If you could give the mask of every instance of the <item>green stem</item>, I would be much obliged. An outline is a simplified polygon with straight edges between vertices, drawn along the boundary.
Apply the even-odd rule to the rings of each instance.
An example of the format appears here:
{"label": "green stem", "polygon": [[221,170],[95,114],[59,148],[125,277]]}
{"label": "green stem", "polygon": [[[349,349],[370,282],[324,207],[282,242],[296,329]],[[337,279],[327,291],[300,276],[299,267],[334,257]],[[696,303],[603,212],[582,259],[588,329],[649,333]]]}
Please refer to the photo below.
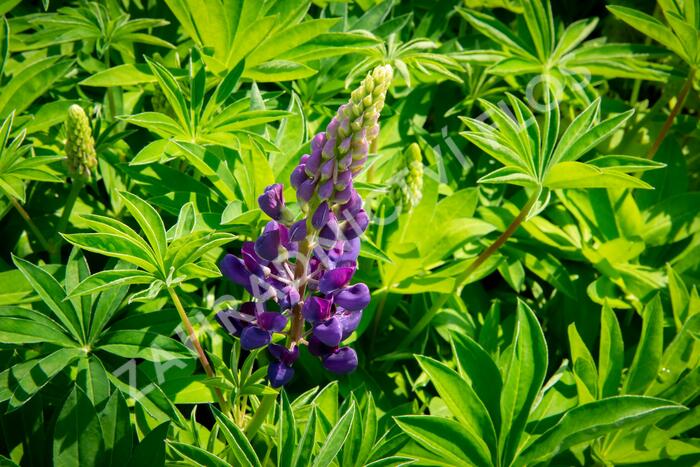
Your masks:
{"label": "green stem", "polygon": [[[208,377],[213,378],[215,374],[212,368],[190,321],[177,294],[173,288],[168,288],[168,291],[191,341],[192,341],[199,359]],[[230,412],[228,406],[219,388],[215,388],[215,392],[220,406],[223,412],[227,414]]]}
{"label": "green stem", "polygon": [[[491,256],[510,238],[527,217],[539,196],[540,192],[538,189],[531,196],[515,218],[502,234],[486,249],[479,255],[476,259],[455,281],[455,288],[458,294],[464,282]],[[397,348],[398,352],[410,344],[430,323],[434,317],[445,304],[451,294],[442,294],[433,304],[428,312],[424,314],[408,335],[401,341]]]}
{"label": "green stem", "polygon": [[39,243],[45,250],[50,252],[51,248],[49,243],[33,221],[30,215],[24,208],[15,198],[10,196],[9,198],[14,207],[25,221],[28,226],[36,238]]}
{"label": "green stem", "polygon": [[653,144],[647,153],[646,157],[651,160],[653,159],[658,150],[668,133],[676,117],[682,109],[686,99],[692,87],[693,81],[696,71],[695,67],[692,67],[683,87],[679,93],[676,102],[657,137]]}
{"label": "green stem", "polygon": [[245,429],[246,436],[250,440],[252,440],[273,406],[276,400],[277,394],[265,394],[262,399],[250,422]]}
{"label": "green stem", "polygon": [[57,227],[55,241],[52,246],[52,250],[51,254],[52,258],[52,262],[57,263],[61,262],[60,251],[62,240],[60,233],[65,231],[75,204],[84,185],[84,181],[72,180],[72,184],[71,189],[63,209],[62,214]]}

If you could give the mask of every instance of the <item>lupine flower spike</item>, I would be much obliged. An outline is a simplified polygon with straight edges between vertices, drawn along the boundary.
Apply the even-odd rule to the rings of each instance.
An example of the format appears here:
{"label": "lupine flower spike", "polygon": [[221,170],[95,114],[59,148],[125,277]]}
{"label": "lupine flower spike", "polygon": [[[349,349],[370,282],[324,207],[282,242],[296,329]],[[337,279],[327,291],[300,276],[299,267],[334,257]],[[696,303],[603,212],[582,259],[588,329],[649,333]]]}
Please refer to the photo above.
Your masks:
{"label": "lupine flower spike", "polygon": [[66,142],[65,146],[66,160],[69,174],[74,181],[89,182],[93,171],[97,165],[97,161],[95,149],[95,143],[92,134],[92,130],[87,116],[81,106],[74,104],[69,107],[66,123]]}
{"label": "lupine flower spike", "polygon": [[[310,353],[320,358],[326,370],[341,374],[353,371],[359,362],[354,349],[341,345],[358,326],[364,309],[370,302],[370,290],[362,283],[351,284],[360,250],[360,237],[369,224],[369,218],[363,207],[362,199],[353,187],[353,179],[364,167],[370,146],[379,133],[379,117],[393,73],[391,67],[387,65],[375,68],[352,93],[349,101],[341,106],[324,131],[312,138],[310,154],[303,155],[290,177],[303,216],[295,220],[285,203],[282,184],[269,185],[258,199],[261,210],[272,218],[256,241],[243,244],[240,257],[226,254],[220,265],[223,274],[244,288],[255,298],[255,302],[247,302],[238,310],[228,310],[218,313],[217,319],[232,335],[240,337],[242,348],[251,349],[267,346],[273,361],[268,368],[268,377],[272,386],[278,387],[287,383],[294,375],[293,365],[299,355],[299,346],[306,345]],[[271,344],[274,333],[287,334],[286,345]],[[269,311],[264,307],[267,301],[276,301],[280,312]]]}

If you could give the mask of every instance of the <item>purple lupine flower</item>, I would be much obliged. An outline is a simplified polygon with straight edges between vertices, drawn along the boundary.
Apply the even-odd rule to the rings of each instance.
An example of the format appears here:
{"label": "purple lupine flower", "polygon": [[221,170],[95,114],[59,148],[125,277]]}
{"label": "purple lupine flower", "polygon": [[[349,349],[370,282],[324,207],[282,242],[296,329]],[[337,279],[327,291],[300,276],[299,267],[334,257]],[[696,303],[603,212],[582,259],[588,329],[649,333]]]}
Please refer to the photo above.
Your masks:
{"label": "purple lupine flower", "polygon": [[[301,212],[300,218],[294,219],[285,202],[282,184],[269,185],[258,199],[260,209],[271,218],[255,242],[244,242],[240,257],[226,255],[219,266],[223,274],[246,289],[256,302],[245,302],[238,311],[228,310],[217,313],[217,321],[234,336],[240,338],[243,349],[251,349],[267,346],[272,359],[268,367],[268,378],[272,387],[280,387],[290,381],[294,374],[293,365],[299,355],[299,346],[305,344],[312,355],[319,357],[327,370],[340,374],[350,373],[358,366],[358,359],[355,350],[341,344],[357,329],[364,309],[370,302],[370,289],[363,283],[351,284],[355,272],[361,244],[360,237],[369,225],[369,217],[353,184],[353,179],[362,169],[368,158],[369,148],[379,131],[378,120],[392,76],[392,69],[388,65],[375,68],[352,93],[349,101],[340,107],[325,129],[312,138],[310,154],[304,154],[289,177]],[[287,334],[286,346],[271,342],[275,333]],[[275,302],[280,311],[266,311],[265,304],[268,300]],[[311,331],[305,335],[306,322]]]}

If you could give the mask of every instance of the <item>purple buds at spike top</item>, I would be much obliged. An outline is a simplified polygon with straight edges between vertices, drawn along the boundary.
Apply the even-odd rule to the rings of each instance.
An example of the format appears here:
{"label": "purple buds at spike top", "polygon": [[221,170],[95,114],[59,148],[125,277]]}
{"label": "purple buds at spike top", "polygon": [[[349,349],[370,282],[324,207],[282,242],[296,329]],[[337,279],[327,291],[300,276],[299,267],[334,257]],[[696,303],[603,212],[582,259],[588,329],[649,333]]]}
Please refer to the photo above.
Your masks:
{"label": "purple buds at spike top", "polygon": [[[353,239],[362,235],[369,225],[369,218],[365,210],[361,209],[352,216],[346,216],[346,221],[343,227],[343,233],[347,239]],[[343,214],[346,215],[347,211]]]}
{"label": "purple buds at spike top", "polygon": [[306,219],[302,219],[292,224],[289,230],[289,235],[290,241],[295,242],[299,242],[303,240],[307,236]]}
{"label": "purple buds at spike top", "polygon": [[286,208],[283,193],[283,184],[274,184],[266,187],[263,194],[258,197],[258,202],[260,209],[273,219],[276,220],[281,220]]}
{"label": "purple buds at spike top", "polygon": [[290,182],[293,187],[297,190],[299,190],[300,186],[310,178],[305,171],[306,164],[300,164],[293,170],[290,176]]}
{"label": "purple buds at spike top", "polygon": [[338,349],[323,359],[323,366],[329,371],[339,374],[346,374],[355,370],[358,364],[358,360],[356,352],[351,347],[343,347]]}
{"label": "purple buds at spike top", "polygon": [[320,230],[328,221],[330,211],[328,203],[324,201],[317,208],[313,214],[311,221],[312,221],[312,225],[315,229]]}
{"label": "purple buds at spike top", "polygon": [[334,302],[339,306],[351,311],[358,311],[363,309],[370,303],[370,292],[368,287],[363,283],[357,283],[352,286],[344,288],[334,295]]}
{"label": "purple buds at spike top", "polygon": [[325,272],[319,282],[319,290],[325,294],[329,294],[346,286],[351,279],[355,271],[355,269],[351,267],[341,267]]}

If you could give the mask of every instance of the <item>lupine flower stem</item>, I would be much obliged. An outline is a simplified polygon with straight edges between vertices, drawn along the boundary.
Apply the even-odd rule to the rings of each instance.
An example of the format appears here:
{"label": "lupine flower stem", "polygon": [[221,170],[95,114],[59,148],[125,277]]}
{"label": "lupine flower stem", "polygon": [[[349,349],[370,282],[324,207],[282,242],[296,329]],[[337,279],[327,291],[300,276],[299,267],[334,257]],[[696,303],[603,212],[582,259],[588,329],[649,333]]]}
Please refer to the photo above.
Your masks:
{"label": "lupine flower stem", "polygon": [[63,209],[56,231],[56,236],[52,248],[52,261],[56,263],[60,262],[61,259],[60,254],[62,241],[63,237],[59,234],[65,232],[70,216],[81,191],[84,185],[83,181],[73,179],[70,192]]}
{"label": "lupine flower stem", "polygon": [[676,102],[657,137],[647,153],[646,157],[651,160],[654,158],[658,150],[668,133],[676,117],[682,109],[689,93],[691,89],[696,71],[697,68],[691,67],[689,74],[682,89],[678,94]]}
{"label": "lupine flower stem", "polygon": [[[168,288],[168,291],[191,341],[192,341],[200,361],[208,377],[213,378],[215,374],[212,368],[190,321],[176,292],[173,288]],[[218,388],[215,388],[216,397],[221,408],[224,413],[228,414],[229,410],[228,406],[221,392]]]}
{"label": "lupine flower stem", "polygon": [[9,197],[14,207],[25,221],[28,226],[34,235],[41,246],[47,251],[51,252],[51,247],[49,243],[38,228],[27,211],[24,208],[15,198]]}
{"label": "lupine flower stem", "polygon": [[[486,249],[482,252],[470,266],[456,279],[455,284],[456,289],[459,293],[464,282],[491,256],[510,238],[527,217],[539,196],[540,191],[536,190],[523,207],[515,218],[502,234]],[[428,312],[424,314],[418,322],[400,343],[396,351],[398,352],[407,346],[429,325],[433,318],[445,304],[451,295],[449,294],[441,294],[433,304]]]}
{"label": "lupine flower stem", "polygon": [[277,398],[277,394],[265,394],[263,397],[255,413],[245,429],[246,437],[250,440],[252,440],[272,408],[275,404]]}

